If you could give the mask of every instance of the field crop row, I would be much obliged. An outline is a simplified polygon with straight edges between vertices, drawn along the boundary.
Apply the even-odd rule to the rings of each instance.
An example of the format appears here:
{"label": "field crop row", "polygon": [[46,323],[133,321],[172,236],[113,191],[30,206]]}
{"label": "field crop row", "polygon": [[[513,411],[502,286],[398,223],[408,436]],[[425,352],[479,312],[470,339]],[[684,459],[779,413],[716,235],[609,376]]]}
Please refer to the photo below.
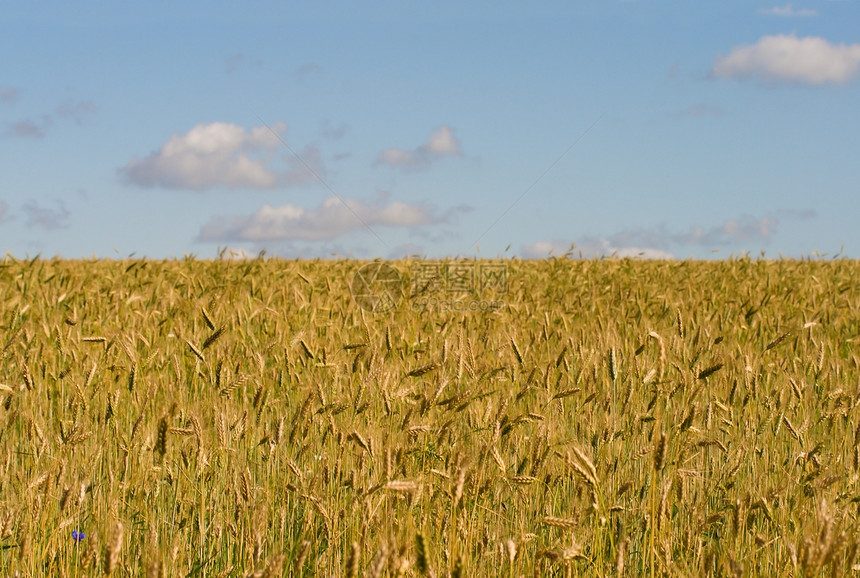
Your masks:
{"label": "field crop row", "polygon": [[0,267],[0,574],[8,576],[642,576],[837,576],[855,571],[860,541],[860,375],[857,338],[860,333],[860,264],[853,261],[730,260],[717,262],[606,260],[387,262],[388,274],[356,261],[221,260],[19,261],[7,258]]}

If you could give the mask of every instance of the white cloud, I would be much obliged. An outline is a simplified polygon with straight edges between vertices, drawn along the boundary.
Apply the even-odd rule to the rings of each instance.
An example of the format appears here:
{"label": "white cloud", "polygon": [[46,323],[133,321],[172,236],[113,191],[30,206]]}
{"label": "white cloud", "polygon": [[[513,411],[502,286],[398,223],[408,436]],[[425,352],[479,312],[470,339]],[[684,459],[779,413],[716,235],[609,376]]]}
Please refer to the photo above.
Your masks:
{"label": "white cloud", "polygon": [[299,153],[305,163],[292,163],[289,169],[278,171],[271,168],[277,149],[282,146],[281,139],[287,128],[283,122],[272,125],[271,130],[264,125],[249,130],[231,123],[215,122],[196,126],[184,135],[174,135],[163,145],[144,159],[133,159],[119,171],[131,183],[145,187],[162,187],[172,189],[204,190],[217,187],[267,189],[298,184],[315,179],[313,173],[303,166],[306,162],[319,175],[321,171],[319,150],[310,147]]}
{"label": "white cloud", "polygon": [[565,255],[573,247],[573,243],[557,240],[550,241],[538,241],[526,246],[522,248],[521,255],[527,259],[540,259],[552,256],[560,257]]}
{"label": "white cloud", "polygon": [[440,156],[460,154],[460,145],[451,128],[447,126],[441,126],[431,134],[426,144],[418,149],[427,154]]}
{"label": "white cloud", "polygon": [[713,74],[718,77],[733,78],[755,78],[772,82],[789,82],[816,85],[846,83],[860,74],[860,44],[832,44],[820,37],[807,37],[799,38],[794,35],[763,36],[756,44],[734,47],[729,55],[718,57],[713,67]]}
{"label": "white cloud", "polygon": [[377,162],[381,164],[398,165],[410,165],[416,162],[415,154],[411,152],[400,149],[393,148],[389,148],[380,153]]}
{"label": "white cloud", "polygon": [[10,215],[7,203],[4,201],[0,200],[0,224],[12,220],[12,216]]}
{"label": "white cloud", "polygon": [[818,14],[817,10],[807,9],[794,9],[791,3],[789,3],[784,6],[775,6],[771,8],[763,8],[758,10],[759,14],[787,17],[804,17],[817,16]]}
{"label": "white cloud", "polygon": [[214,217],[200,230],[199,241],[251,242],[294,240],[318,241],[332,239],[366,227],[384,226],[389,227],[416,227],[444,222],[450,217],[450,213],[439,216],[429,207],[422,205],[412,205],[397,201],[383,204],[384,198],[376,203],[367,203],[360,200],[329,197],[317,209],[308,209],[288,203],[277,207],[266,204],[250,216]]}
{"label": "white cloud", "polygon": [[527,259],[540,259],[552,256],[558,257],[571,256],[589,258],[597,256],[613,256],[621,258],[662,259],[674,259],[674,255],[670,252],[654,248],[630,246],[616,247],[607,238],[594,241],[588,241],[580,245],[557,240],[549,241],[539,241],[525,247],[521,251],[522,256]]}
{"label": "white cloud", "polygon": [[448,156],[458,156],[462,155],[460,142],[455,135],[452,127],[444,125],[434,130],[425,143],[411,150],[406,150],[398,148],[388,148],[381,152],[377,158],[376,163],[397,167],[401,167],[417,169],[426,168],[435,160]]}

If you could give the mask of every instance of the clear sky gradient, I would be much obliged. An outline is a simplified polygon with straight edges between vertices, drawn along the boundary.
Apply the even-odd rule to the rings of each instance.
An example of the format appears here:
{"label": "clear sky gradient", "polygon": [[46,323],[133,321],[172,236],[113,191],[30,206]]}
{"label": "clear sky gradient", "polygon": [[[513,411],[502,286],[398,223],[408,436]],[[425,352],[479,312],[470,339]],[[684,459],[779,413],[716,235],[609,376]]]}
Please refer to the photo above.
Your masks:
{"label": "clear sky gradient", "polygon": [[509,2],[416,2],[369,0],[362,2],[62,2],[6,3],[0,18],[0,254],[52,257],[215,257],[220,249],[291,257],[516,256],[533,258],[574,253],[710,259],[742,254],[798,257],[816,252],[860,258],[860,6],[856,0],[795,2]]}

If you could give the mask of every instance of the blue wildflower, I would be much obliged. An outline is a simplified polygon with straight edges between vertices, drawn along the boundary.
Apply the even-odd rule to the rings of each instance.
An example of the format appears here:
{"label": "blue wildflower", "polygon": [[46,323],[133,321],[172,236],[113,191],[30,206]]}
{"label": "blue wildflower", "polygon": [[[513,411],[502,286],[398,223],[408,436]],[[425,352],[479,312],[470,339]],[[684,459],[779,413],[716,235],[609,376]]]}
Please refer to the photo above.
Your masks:
{"label": "blue wildflower", "polygon": [[76,541],[80,541],[84,539],[86,535],[83,531],[74,530],[73,532],[72,530],[72,538]]}

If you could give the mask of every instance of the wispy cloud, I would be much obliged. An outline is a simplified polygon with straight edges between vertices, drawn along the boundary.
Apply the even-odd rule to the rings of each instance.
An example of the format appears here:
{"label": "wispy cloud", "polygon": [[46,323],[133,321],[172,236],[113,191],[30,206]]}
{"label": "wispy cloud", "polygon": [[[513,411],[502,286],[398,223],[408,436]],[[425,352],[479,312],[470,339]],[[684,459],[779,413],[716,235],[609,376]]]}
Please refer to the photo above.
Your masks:
{"label": "wispy cloud", "polygon": [[421,169],[428,168],[434,161],[446,157],[462,155],[460,142],[455,135],[452,127],[444,125],[434,130],[425,143],[411,150],[396,148],[388,148],[381,152],[377,158],[376,164],[415,169]]}
{"label": "wispy cloud", "polygon": [[22,208],[27,218],[26,222],[27,226],[34,227],[38,227],[47,230],[65,229],[69,226],[68,221],[71,215],[63,202],[57,199],[55,208],[44,206],[37,201],[31,200],[24,204]]}
{"label": "wispy cloud", "polygon": [[780,221],[778,215],[805,218],[814,216],[814,212],[793,213],[783,211],[759,217],[748,215],[726,220],[719,224],[708,226],[697,225],[689,227],[686,231],[676,232],[671,231],[664,225],[653,227],[637,227],[613,234],[606,239],[615,247],[638,246],[654,247],[661,250],[680,246],[699,246],[709,248],[742,244],[767,244],[776,232]]}
{"label": "wispy cloud", "polygon": [[41,121],[25,120],[20,121],[9,124],[5,132],[6,136],[11,136],[23,138],[42,138],[46,135],[47,131],[51,124],[50,118],[44,117]]}
{"label": "wispy cloud", "polygon": [[[671,258],[679,251],[691,247],[715,248],[726,247],[746,247],[767,245],[776,232],[782,219],[793,220],[806,220],[814,218],[816,214],[813,210],[780,210],[764,216],[758,217],[748,215],[726,220],[719,224],[708,226],[691,226],[685,231],[672,231],[665,225],[632,228],[603,237],[581,237],[575,241],[573,254],[587,256],[615,254],[620,257],[641,257],[650,259]],[[521,252],[525,258],[541,258],[551,254],[561,256],[571,251],[571,243],[560,239],[549,241],[539,241],[524,247]]]}
{"label": "wispy cloud", "polygon": [[292,204],[277,206],[266,205],[251,215],[213,218],[201,230],[198,240],[209,242],[251,242],[296,240],[313,241],[330,240],[364,228],[380,226],[387,227],[414,228],[448,221],[452,215],[450,211],[441,215],[427,205],[406,203],[398,201],[387,203],[384,196],[371,204],[357,199],[326,198],[316,209],[308,209]]}
{"label": "wispy cloud", "polygon": [[231,74],[242,69],[249,68],[260,69],[263,65],[263,61],[258,58],[248,56],[242,53],[234,53],[226,58],[224,68],[225,72]]}
{"label": "wispy cloud", "polygon": [[693,227],[688,232],[670,236],[675,243],[686,245],[696,245],[708,247],[728,245],[738,243],[768,243],[775,232],[779,222],[777,218],[772,216],[755,217],[751,216],[745,216],[738,219],[730,219],[718,225],[705,228],[700,226]]}
{"label": "wispy cloud", "polygon": [[758,10],[758,14],[786,17],[807,17],[818,16],[818,11],[811,9],[795,9],[791,3],[789,3],[783,6],[776,6],[769,8],[762,8]]}
{"label": "wispy cloud", "polygon": [[752,78],[767,82],[779,82],[815,85],[834,84],[844,84],[857,77],[860,72],[860,44],[833,44],[820,37],[798,37],[794,35],[763,36],[754,44],[734,47],[729,55],[717,57],[712,71],[715,76],[726,78]]}
{"label": "wispy cloud", "polygon": [[342,123],[335,127],[331,127],[330,123],[326,122],[322,130],[322,134],[326,139],[335,140],[339,140],[345,136],[349,129],[349,125],[345,123]]}
{"label": "wispy cloud", "polygon": [[[130,183],[144,187],[160,187],[171,189],[203,190],[220,187],[231,189],[268,189],[298,185],[316,179],[313,173],[324,174],[319,149],[308,147],[298,152],[304,162],[299,162],[292,156],[277,157],[276,153],[282,145],[281,139],[288,129],[284,122],[273,124],[270,129],[264,125],[247,130],[239,125],[221,122],[197,125],[186,134],[173,136],[157,150],[142,159],[134,158],[118,171]],[[281,158],[281,170],[272,167]],[[305,165],[312,167],[312,173]]]}
{"label": "wispy cloud", "polygon": [[32,118],[22,120],[8,124],[5,133],[8,136],[24,138],[42,138],[46,136],[49,130],[54,124],[55,119],[74,121],[77,125],[81,125],[86,117],[96,112],[96,105],[91,101],[78,101],[70,99],[59,104],[54,111],[43,115],[37,120]]}
{"label": "wispy cloud", "polygon": [[7,86],[0,86],[0,103],[7,104],[11,104],[16,103],[18,99],[20,94],[19,90],[15,88]]}
{"label": "wispy cloud", "polygon": [[83,101],[67,100],[60,104],[55,111],[56,116],[66,119],[73,120],[76,124],[80,125],[86,117],[96,112],[96,105],[91,101]]}
{"label": "wispy cloud", "polygon": [[299,80],[303,80],[309,76],[319,73],[322,69],[318,64],[310,62],[302,65],[296,69],[295,74]]}

